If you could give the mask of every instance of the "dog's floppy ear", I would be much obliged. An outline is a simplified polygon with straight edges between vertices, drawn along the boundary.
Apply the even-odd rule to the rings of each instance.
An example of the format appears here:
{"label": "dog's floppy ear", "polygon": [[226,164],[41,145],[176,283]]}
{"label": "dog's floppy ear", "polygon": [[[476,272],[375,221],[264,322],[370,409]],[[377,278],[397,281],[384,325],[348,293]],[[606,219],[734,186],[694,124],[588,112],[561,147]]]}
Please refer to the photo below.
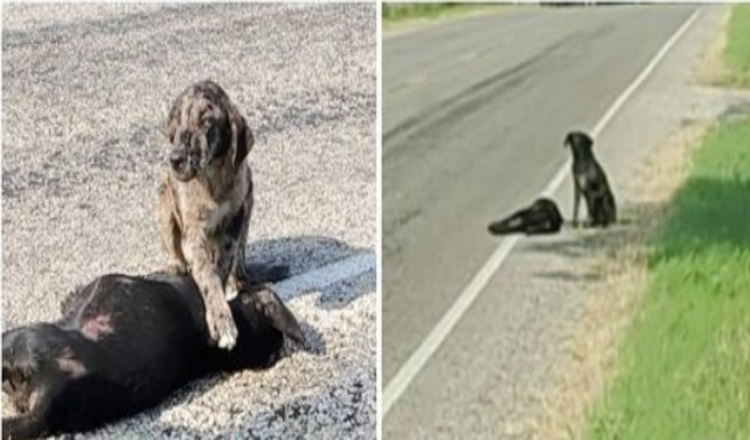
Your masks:
{"label": "dog's floppy ear", "polygon": [[280,331],[302,347],[306,346],[306,338],[300,327],[298,322],[292,313],[275,293],[267,287],[255,292],[255,300],[259,302],[261,312],[269,319],[273,327]]}
{"label": "dog's floppy ear", "polygon": [[234,140],[236,144],[234,160],[235,168],[238,168],[242,163],[251,150],[254,144],[254,136],[244,117],[239,112],[233,104],[230,105],[229,115],[233,131]]}
{"label": "dog's floppy ear", "polygon": [[184,99],[185,91],[176,98],[172,105],[168,114],[166,122],[163,129],[165,135],[168,139],[170,143],[173,143],[176,132],[179,125],[179,121],[183,99]]}
{"label": "dog's floppy ear", "polygon": [[564,140],[564,148],[567,148],[571,146],[573,133],[571,132],[569,132],[566,136]]}
{"label": "dog's floppy ear", "polygon": [[593,145],[593,139],[589,135],[584,132],[580,131],[572,131],[566,135],[564,143],[564,147],[577,147],[579,146],[588,150],[590,150]]}

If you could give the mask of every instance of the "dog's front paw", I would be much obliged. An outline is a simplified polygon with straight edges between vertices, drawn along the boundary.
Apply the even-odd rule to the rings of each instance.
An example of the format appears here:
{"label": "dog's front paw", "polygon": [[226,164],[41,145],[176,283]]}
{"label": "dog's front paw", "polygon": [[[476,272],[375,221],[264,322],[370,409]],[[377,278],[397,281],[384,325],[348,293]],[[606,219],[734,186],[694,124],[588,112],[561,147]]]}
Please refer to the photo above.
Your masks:
{"label": "dog's front paw", "polygon": [[227,350],[232,350],[236,344],[238,331],[230,310],[229,305],[222,301],[218,303],[222,305],[211,312],[207,310],[207,314],[206,318],[211,342],[215,343],[219,348]]}

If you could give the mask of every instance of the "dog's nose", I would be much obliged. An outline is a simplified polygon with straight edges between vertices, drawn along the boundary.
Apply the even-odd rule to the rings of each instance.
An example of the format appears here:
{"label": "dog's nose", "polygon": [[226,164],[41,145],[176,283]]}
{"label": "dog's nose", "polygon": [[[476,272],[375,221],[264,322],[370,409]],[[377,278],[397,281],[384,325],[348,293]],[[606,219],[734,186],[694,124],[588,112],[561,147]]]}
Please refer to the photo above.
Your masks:
{"label": "dog's nose", "polygon": [[170,152],[169,157],[169,161],[172,166],[178,166],[185,162],[186,158],[185,150],[179,148]]}

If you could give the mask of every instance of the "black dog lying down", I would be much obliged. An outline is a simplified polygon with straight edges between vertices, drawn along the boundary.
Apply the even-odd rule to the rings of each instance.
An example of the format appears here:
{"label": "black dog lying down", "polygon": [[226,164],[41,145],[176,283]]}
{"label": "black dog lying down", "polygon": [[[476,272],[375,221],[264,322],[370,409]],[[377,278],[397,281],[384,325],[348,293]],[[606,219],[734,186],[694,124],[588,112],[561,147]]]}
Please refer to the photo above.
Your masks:
{"label": "black dog lying down", "polygon": [[515,233],[524,233],[528,235],[545,234],[549,234],[559,232],[563,224],[563,218],[557,206],[552,200],[545,198],[539,198],[529,207],[517,211],[508,217],[490,224],[488,228],[489,232],[494,235],[503,235]]}
{"label": "black dog lying down", "polygon": [[269,367],[280,357],[284,335],[304,346],[305,338],[294,316],[273,292],[261,286],[244,290],[229,304],[239,332],[236,348],[228,352],[210,345],[201,296],[191,277],[154,274],[146,277],[105,275],[73,293],[62,304],[63,319],[55,323],[39,323],[10,330],[2,335],[2,386],[20,415],[2,420],[2,439],[25,439],[94,429],[114,420],[137,413],[160,403],[172,392],[191,381],[214,372]]}

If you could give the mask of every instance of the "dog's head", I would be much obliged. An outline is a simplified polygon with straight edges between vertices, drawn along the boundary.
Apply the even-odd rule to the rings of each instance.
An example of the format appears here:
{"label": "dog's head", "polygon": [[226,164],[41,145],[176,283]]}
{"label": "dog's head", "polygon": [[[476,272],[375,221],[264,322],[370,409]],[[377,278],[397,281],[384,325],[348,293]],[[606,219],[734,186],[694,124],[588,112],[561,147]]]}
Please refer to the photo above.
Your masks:
{"label": "dog's head", "polygon": [[570,147],[573,153],[574,159],[592,157],[593,155],[593,139],[587,134],[580,131],[572,131],[567,134],[564,143],[565,147]]}
{"label": "dog's head", "polygon": [[182,92],[175,101],[169,113],[166,130],[171,146],[168,157],[172,172],[178,180],[188,181],[215,165],[222,169],[227,166],[238,168],[254,145],[254,137],[246,121],[221,87],[212,81],[203,81],[192,85]]}
{"label": "dog's head", "polygon": [[39,377],[39,372],[43,369],[44,360],[40,355],[39,351],[44,342],[41,331],[32,327],[22,327],[5,332],[2,336],[2,390],[9,398],[16,411],[24,414],[33,408],[35,399],[36,382]]}

